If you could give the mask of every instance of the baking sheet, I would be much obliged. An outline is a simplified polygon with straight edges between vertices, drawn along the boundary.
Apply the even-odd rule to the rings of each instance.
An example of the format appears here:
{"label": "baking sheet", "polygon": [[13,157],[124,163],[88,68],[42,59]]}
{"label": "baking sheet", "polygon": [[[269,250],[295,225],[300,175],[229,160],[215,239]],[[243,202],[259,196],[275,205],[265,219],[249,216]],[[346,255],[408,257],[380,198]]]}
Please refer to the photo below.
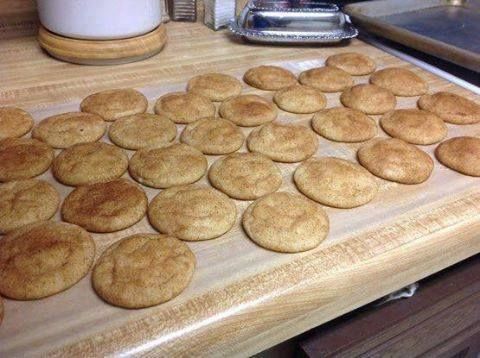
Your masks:
{"label": "baking sheet", "polygon": [[476,71],[480,71],[480,0],[408,0],[404,1],[398,0],[383,0],[381,1],[369,1],[347,5],[344,10],[351,18],[353,23],[370,32],[470,69]]}

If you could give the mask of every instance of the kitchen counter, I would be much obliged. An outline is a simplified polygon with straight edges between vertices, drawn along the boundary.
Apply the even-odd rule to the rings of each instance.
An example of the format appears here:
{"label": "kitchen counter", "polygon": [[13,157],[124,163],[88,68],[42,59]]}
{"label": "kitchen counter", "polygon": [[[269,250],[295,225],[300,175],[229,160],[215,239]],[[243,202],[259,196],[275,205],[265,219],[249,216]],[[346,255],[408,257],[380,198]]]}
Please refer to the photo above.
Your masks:
{"label": "kitchen counter", "polygon": [[[172,304],[164,311],[143,311],[139,317],[98,332],[92,327],[85,331],[66,331],[63,345],[54,344],[50,347],[52,355],[99,355],[120,353],[131,354],[147,353],[189,355],[207,354],[228,356],[253,354],[363,305],[393,291],[480,252],[480,190],[470,190],[415,210],[389,221],[387,226],[369,228],[361,232],[352,232],[350,238],[336,242],[312,253],[257,273],[242,275],[224,287],[218,281],[209,290]],[[141,62],[118,66],[92,67],[67,64],[48,57],[39,47],[34,37],[22,37],[0,40],[0,106],[13,105],[35,111],[65,102],[77,101],[90,93],[109,88],[146,86],[184,82],[198,73],[242,70],[252,66],[283,61],[305,61],[323,58],[343,48],[346,44],[326,48],[311,46],[290,47],[286,46],[271,47],[246,44],[221,32],[214,32],[199,23],[168,23],[167,28],[169,38],[167,46],[159,55]],[[386,65],[396,65],[400,61],[357,40],[348,44],[348,50],[374,54]],[[430,76],[429,84],[437,90],[450,90],[477,100],[474,95],[437,77]],[[34,336],[22,338],[27,352],[35,351],[37,344],[44,349],[46,342]],[[37,330],[54,329],[48,325]],[[7,301],[5,321],[9,314]]]}

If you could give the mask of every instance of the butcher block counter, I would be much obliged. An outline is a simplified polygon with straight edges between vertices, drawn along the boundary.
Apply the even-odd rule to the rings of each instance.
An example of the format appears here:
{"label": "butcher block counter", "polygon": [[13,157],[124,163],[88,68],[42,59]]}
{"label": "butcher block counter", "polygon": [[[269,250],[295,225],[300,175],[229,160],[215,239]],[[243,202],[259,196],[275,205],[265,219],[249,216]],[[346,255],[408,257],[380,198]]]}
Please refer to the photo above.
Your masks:
{"label": "butcher block counter", "polygon": [[[49,298],[31,302],[22,302],[5,299],[5,317],[0,329],[0,357],[45,354],[55,356],[101,356],[109,354],[137,355],[242,356],[256,353],[480,252],[480,179],[464,176],[447,169],[435,160],[435,169],[431,179],[422,185],[412,186],[383,182],[379,195],[373,202],[361,208],[348,210],[326,208],[331,221],[331,230],[327,239],[317,249],[299,254],[281,254],[267,251],[253,244],[242,231],[239,218],[231,232],[223,238],[206,242],[188,243],[196,255],[198,264],[192,283],[180,296],[165,304],[143,310],[128,310],[110,306],[97,297],[91,287],[89,275],[71,289]],[[18,106],[31,111],[37,121],[51,112],[74,109],[84,96],[100,90],[123,87],[134,87],[144,92],[152,103],[158,94],[182,88],[191,76],[208,72],[224,72],[240,77],[248,67],[264,64],[284,65],[298,74],[303,69],[320,65],[328,55],[348,50],[368,54],[382,67],[394,65],[412,69],[428,81],[431,92],[447,90],[479,102],[478,96],[445,80],[421,70],[359,40],[331,47],[301,46],[263,46],[247,44],[222,32],[214,32],[199,23],[167,23],[168,43],[159,55],[138,63],[105,67],[92,67],[67,64],[51,58],[41,51],[34,37],[20,37],[0,40],[0,106]],[[134,232],[153,231],[145,218],[138,224],[119,233],[94,236],[97,246],[97,256],[111,243]],[[319,155],[338,153],[352,160],[359,145],[332,144],[321,138]],[[449,126],[450,136],[465,134],[480,136],[480,125]],[[281,165],[286,190],[295,191],[291,177],[293,166]],[[415,106],[416,98],[400,99],[398,108]],[[328,107],[338,104],[338,94],[327,95]],[[237,204],[240,217],[248,202]],[[308,123],[309,116],[301,116],[299,122]],[[282,120],[288,120],[289,114],[281,113]],[[424,149],[431,155],[435,146]],[[355,80],[366,83],[367,76]]]}

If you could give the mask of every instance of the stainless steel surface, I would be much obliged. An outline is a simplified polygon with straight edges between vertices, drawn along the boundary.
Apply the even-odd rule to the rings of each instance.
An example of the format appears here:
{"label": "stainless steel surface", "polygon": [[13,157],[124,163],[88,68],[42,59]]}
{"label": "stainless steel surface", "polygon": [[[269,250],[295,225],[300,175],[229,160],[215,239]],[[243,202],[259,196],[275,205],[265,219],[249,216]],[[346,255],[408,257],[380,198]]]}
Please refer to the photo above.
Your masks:
{"label": "stainless steel surface", "polygon": [[174,21],[188,21],[192,22],[196,21],[197,13],[196,0],[167,0],[170,19]]}
{"label": "stainless steel surface", "polygon": [[302,43],[306,42],[325,43],[337,42],[357,36],[357,30],[346,20],[345,16],[335,4],[320,3],[316,1],[306,1],[300,2],[292,0],[269,1],[265,0],[250,0],[238,18],[230,22],[229,29],[236,34],[255,42]]}
{"label": "stainless steel surface", "polygon": [[351,18],[354,24],[372,33],[465,67],[475,71],[480,71],[480,0],[408,0],[404,1],[394,0],[384,0],[380,1],[369,1],[347,5],[344,10]]}

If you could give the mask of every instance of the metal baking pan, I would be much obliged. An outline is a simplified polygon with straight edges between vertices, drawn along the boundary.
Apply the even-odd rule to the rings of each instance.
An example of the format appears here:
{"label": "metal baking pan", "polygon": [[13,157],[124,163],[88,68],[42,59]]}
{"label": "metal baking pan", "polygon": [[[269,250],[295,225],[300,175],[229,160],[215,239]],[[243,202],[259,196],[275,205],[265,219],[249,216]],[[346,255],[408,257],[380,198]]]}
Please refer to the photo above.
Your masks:
{"label": "metal baking pan", "polygon": [[410,47],[443,59],[480,73],[480,0],[382,0],[380,1],[370,1],[346,5],[343,11],[348,14],[355,25],[369,32],[389,39]]}
{"label": "metal baking pan", "polygon": [[250,0],[237,19],[232,20],[228,27],[232,32],[254,42],[279,43],[332,43],[357,36],[358,32],[346,18],[337,5],[310,0],[276,0]]}

